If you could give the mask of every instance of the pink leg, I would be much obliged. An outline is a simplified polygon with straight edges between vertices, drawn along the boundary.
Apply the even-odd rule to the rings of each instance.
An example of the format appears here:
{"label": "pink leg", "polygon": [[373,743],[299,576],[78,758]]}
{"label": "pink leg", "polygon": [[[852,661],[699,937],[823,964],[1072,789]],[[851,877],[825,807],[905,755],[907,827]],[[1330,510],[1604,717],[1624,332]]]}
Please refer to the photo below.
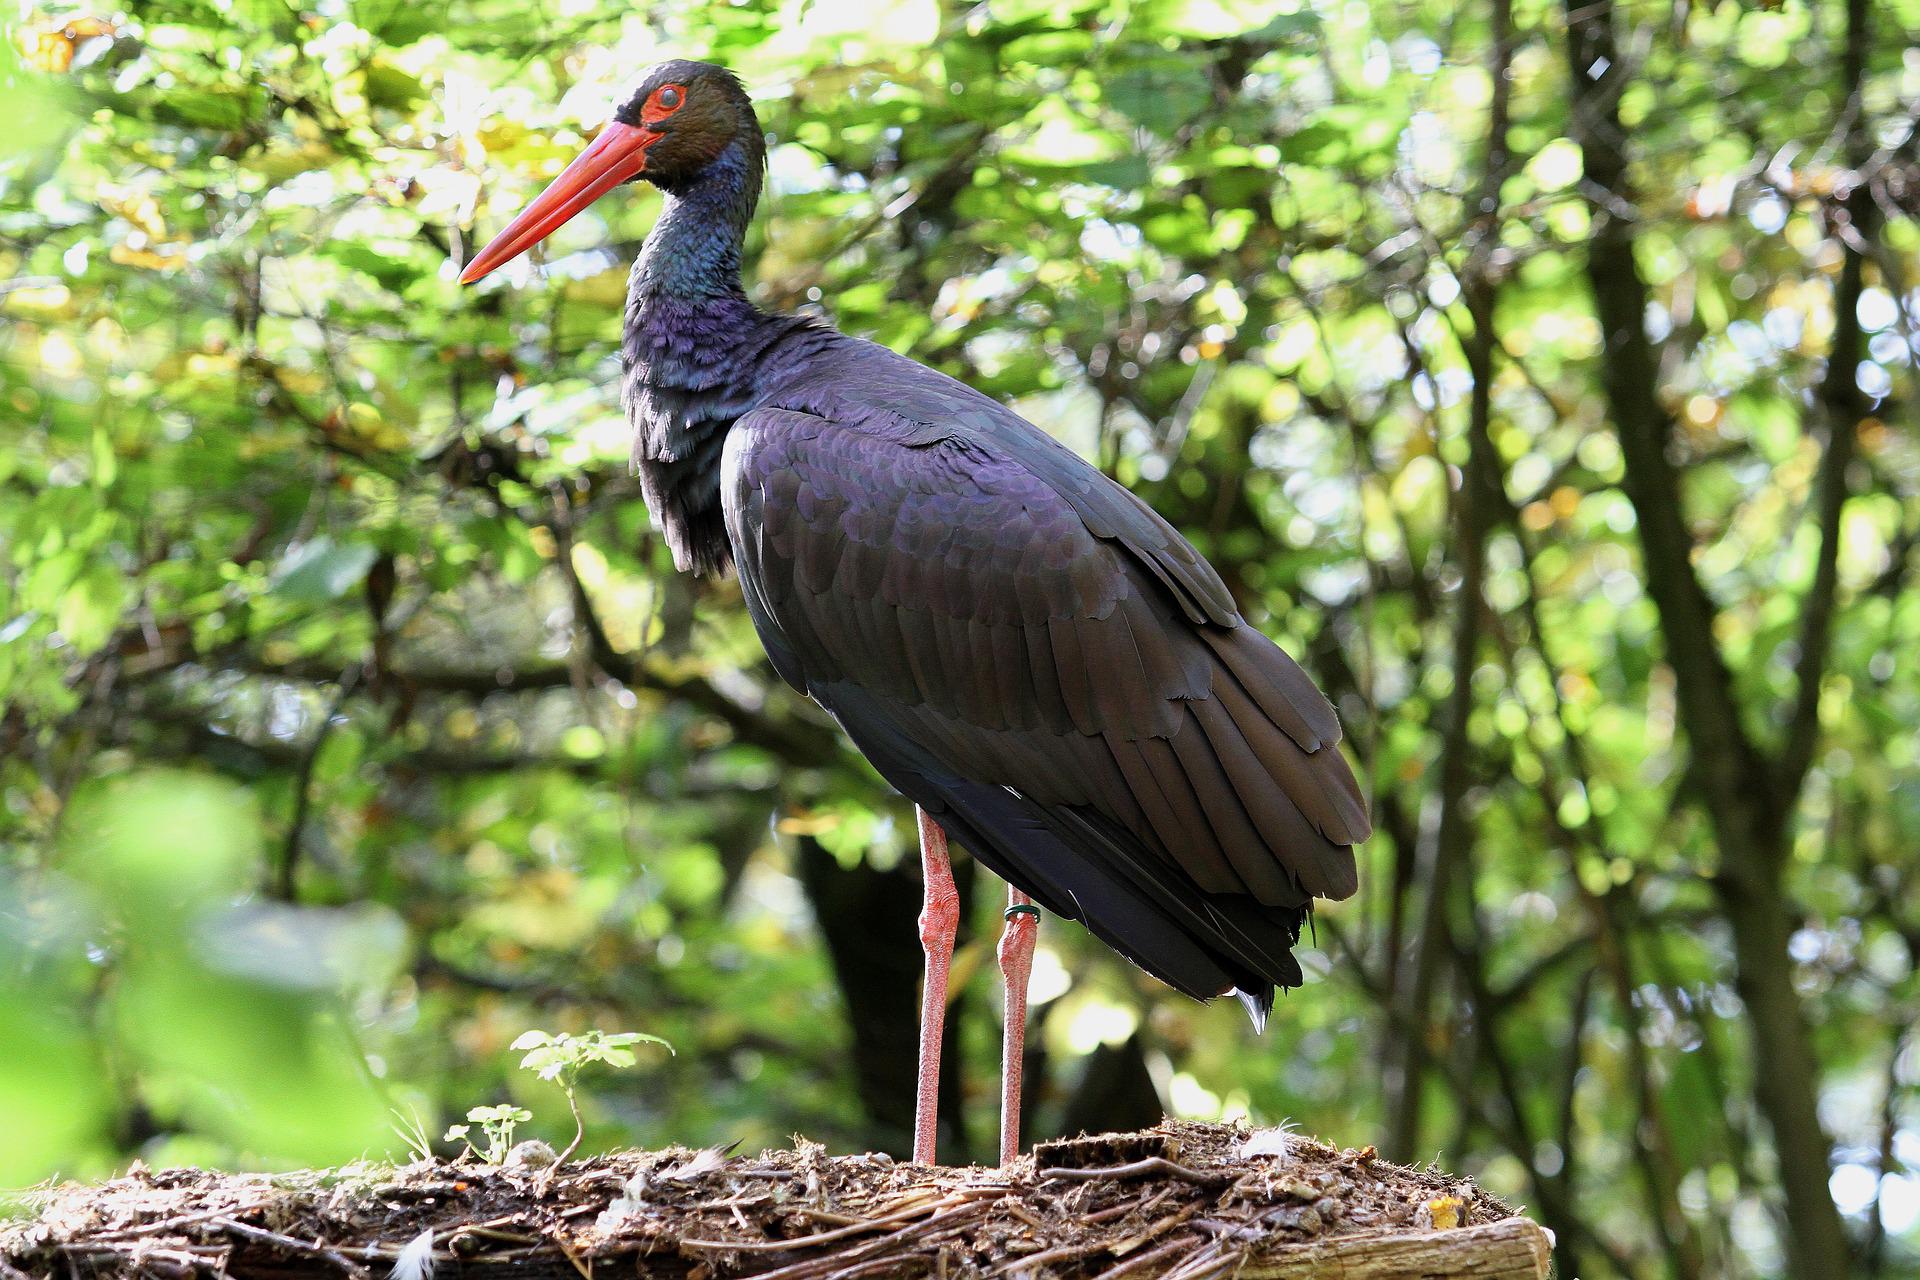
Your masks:
{"label": "pink leg", "polygon": [[922,1015],[913,1161],[928,1165],[935,1162],[938,1091],[949,973],[959,915],[959,901],[952,874],[945,832],[924,810],[917,810],[923,864],[924,906],[918,922],[926,960]]}
{"label": "pink leg", "polygon": [[1033,954],[1037,940],[1039,914],[1028,896],[1009,885],[1006,925],[997,952],[1005,983],[1003,1050],[1003,1078],[1000,1159],[1003,1167],[1011,1164],[1020,1154],[1020,1122],[1024,1044],[1027,1015],[1027,994]]}

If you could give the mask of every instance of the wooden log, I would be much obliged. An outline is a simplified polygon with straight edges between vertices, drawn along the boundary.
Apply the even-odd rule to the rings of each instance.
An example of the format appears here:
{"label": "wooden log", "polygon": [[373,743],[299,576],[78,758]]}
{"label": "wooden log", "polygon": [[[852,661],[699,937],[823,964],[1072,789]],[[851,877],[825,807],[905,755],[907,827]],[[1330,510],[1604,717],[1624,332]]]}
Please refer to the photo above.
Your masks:
{"label": "wooden log", "polygon": [[1547,1233],[1463,1179],[1290,1135],[1170,1122],[1153,1130],[1045,1145],[1007,1170],[904,1165],[880,1155],[830,1156],[813,1143],[748,1159],[682,1149],[619,1153],[557,1167],[540,1144],[526,1144],[498,1167],[440,1160],[278,1175],[136,1170],[103,1185],[69,1185],[36,1196],[37,1217],[0,1230],[0,1277],[268,1277],[378,1280],[427,1261],[447,1275],[540,1280],[631,1274],[674,1280],[855,1280],[862,1277],[1034,1280],[1440,1280],[1540,1280],[1547,1275]]}
{"label": "wooden log", "polygon": [[1518,1216],[1501,1221],[1448,1231],[1340,1239],[1283,1247],[1237,1273],[1239,1280],[1426,1280],[1433,1277],[1467,1280],[1541,1280],[1548,1276],[1551,1248],[1546,1232],[1529,1219]]}

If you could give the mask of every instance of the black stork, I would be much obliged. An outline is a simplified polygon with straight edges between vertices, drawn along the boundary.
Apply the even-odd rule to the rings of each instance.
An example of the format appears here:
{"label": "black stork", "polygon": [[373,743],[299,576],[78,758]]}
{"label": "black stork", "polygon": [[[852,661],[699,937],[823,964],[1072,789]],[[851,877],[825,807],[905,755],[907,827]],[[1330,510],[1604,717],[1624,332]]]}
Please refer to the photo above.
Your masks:
{"label": "black stork", "polygon": [[1151,974],[1199,1000],[1234,992],[1261,1029],[1278,988],[1303,980],[1291,951],[1315,897],[1344,898],[1357,888],[1353,848],[1371,828],[1332,707],[1298,665],[1243,618],[1218,574],[1178,532],[1137,497],[1007,408],[948,376],[807,317],[761,311],[741,286],[742,241],[761,191],[766,141],[743,85],[724,68],[679,59],[654,66],[591,144],[462,271],[470,283],[525,252],[615,186],[644,177],[664,192],[665,204],[630,275],[621,390],[645,500],[681,571],[716,575],[735,565],[752,622],[777,673],[828,711],[880,773],[917,806],[926,893],[919,927],[926,955],[914,1160],[932,1163],[942,1022],[959,904],[946,851],[949,834],[1010,885],[999,958],[1006,987],[1001,1161],[1017,1157],[1021,1053],[1038,907],[1076,921]]}

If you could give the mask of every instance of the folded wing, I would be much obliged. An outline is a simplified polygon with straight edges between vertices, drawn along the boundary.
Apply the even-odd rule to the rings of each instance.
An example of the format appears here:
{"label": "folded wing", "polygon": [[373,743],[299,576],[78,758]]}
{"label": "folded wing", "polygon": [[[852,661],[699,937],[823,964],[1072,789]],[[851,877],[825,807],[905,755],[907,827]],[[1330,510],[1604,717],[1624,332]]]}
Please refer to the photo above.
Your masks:
{"label": "folded wing", "polygon": [[1289,953],[1313,897],[1346,897],[1356,886],[1351,846],[1369,833],[1365,802],[1337,746],[1341,731],[1330,706],[1292,659],[1240,620],[1213,569],[1148,507],[1014,415],[943,378],[906,405],[817,392],[747,414],[730,433],[722,476],[726,519],[751,616],[779,672],[830,710],[885,778],[929,811],[983,862],[1055,913],[1074,919],[1163,980],[1202,999],[1238,988],[1258,1017],[1301,973]]}

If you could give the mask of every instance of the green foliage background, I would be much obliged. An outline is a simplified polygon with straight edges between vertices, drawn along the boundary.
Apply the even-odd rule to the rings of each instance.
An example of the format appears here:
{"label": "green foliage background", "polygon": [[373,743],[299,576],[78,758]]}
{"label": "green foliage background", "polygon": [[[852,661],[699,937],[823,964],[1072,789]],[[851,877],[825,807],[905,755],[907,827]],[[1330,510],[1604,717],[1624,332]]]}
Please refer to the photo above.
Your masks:
{"label": "green foliage background", "polygon": [[[1857,1271],[1920,1272],[1919,838],[1920,452],[1915,436],[1917,4],[1603,2],[1619,48],[1579,84],[1560,6],[1137,0],[659,3],[503,0],[157,0],[120,10],[16,7],[0,60],[0,794],[0,1185],[175,1160],[266,1167],[405,1153],[400,1128],[441,1129],[475,1103],[521,1100],[557,1141],[572,1131],[557,1092],[513,1071],[507,1044],[526,1027],[646,1029],[680,1052],[587,1084],[589,1143],[901,1143],[852,1061],[862,1038],[818,929],[880,929],[821,886],[913,883],[910,814],[765,667],[732,587],[676,578],[637,498],[614,384],[626,265],[658,206],[650,190],[624,191],[476,290],[455,285],[457,266],[584,143],[623,81],[662,55],[722,60],[753,85],[775,148],[750,250],[761,301],[828,317],[1006,398],[1149,498],[1214,558],[1256,622],[1303,659],[1338,702],[1380,818],[1359,897],[1321,913],[1300,990],[1256,1041],[1236,1010],[1181,1002],[1059,924],[1042,930],[1036,1129],[1107,1114],[1091,1061],[1122,1062],[1178,1114],[1279,1121],[1471,1173],[1557,1229],[1565,1275],[1779,1275],[1837,1203]],[[994,1081],[993,889],[980,884],[958,1019],[970,1154],[985,1156]],[[1598,320],[1589,269],[1644,281],[1650,400],[1638,419],[1621,409],[1635,338]],[[1788,1138],[1772,1072],[1803,1077],[1818,1148]],[[1680,578],[1701,584],[1707,622],[1688,629],[1657,592]],[[1734,710],[1713,734],[1689,700],[1702,671]],[[1585,171],[1614,111],[1625,179]],[[1643,426],[1677,475],[1667,490],[1632,444]]]}

